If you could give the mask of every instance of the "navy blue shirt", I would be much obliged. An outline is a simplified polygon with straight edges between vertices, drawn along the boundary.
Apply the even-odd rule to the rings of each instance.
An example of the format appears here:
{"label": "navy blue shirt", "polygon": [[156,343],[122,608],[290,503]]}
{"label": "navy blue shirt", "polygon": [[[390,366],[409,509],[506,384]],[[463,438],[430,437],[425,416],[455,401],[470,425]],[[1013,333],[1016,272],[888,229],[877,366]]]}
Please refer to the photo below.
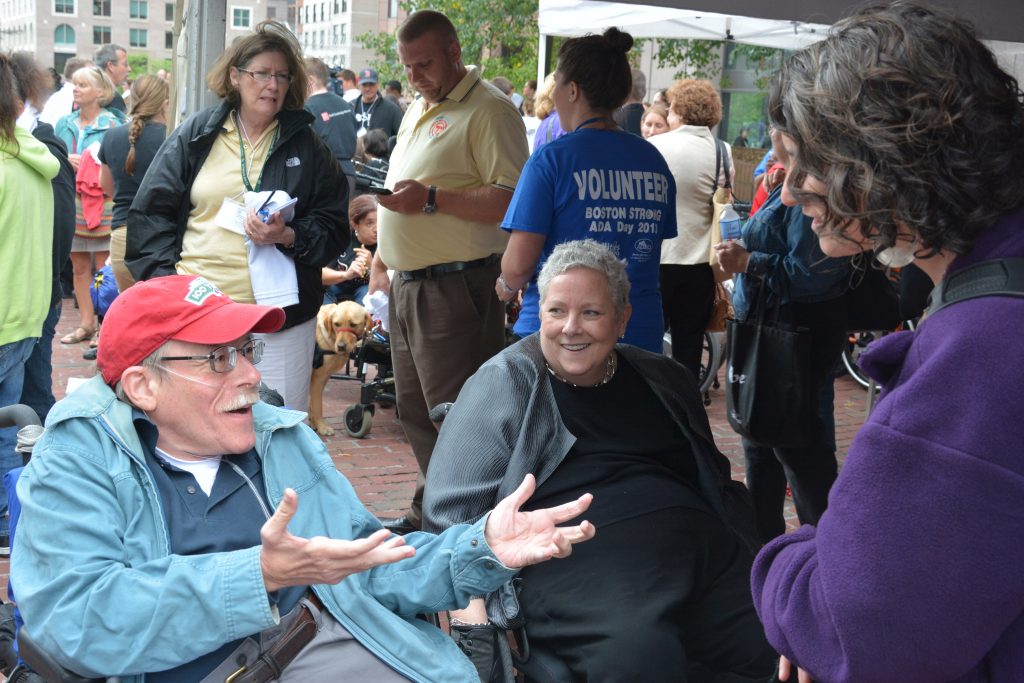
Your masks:
{"label": "navy blue shirt", "polygon": [[[136,410],[134,414],[134,423],[145,452],[146,460],[162,502],[171,544],[171,552],[176,555],[189,555],[233,551],[260,545],[260,530],[272,510],[266,498],[261,463],[254,449],[246,453],[223,456],[210,495],[205,494],[192,474],[176,467],[154,454],[159,430],[147,416]],[[237,640],[184,665],[158,673],[147,673],[147,683],[169,683],[173,681],[199,681],[228,657],[241,641]],[[276,603],[282,616],[292,610],[307,589],[299,585],[268,594],[272,604]],[[252,483],[252,487],[231,466],[229,462],[234,463]]]}

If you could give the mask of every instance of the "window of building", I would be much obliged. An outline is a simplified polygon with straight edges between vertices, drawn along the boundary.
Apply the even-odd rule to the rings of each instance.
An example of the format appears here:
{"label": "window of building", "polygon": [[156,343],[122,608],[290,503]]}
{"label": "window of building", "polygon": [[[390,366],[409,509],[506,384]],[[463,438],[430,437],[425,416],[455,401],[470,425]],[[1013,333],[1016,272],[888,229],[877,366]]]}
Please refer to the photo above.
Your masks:
{"label": "window of building", "polygon": [[100,45],[108,44],[112,42],[111,35],[111,27],[103,26],[93,26],[93,44]]}
{"label": "window of building", "polygon": [[129,34],[129,47],[148,47],[148,29],[141,29],[131,28]]}
{"label": "window of building", "polygon": [[277,7],[267,7],[267,19],[277,19]]}
{"label": "window of building", "polygon": [[348,0],[342,0],[341,7],[341,11],[344,13],[348,11]]}
{"label": "window of building", "polygon": [[172,32],[168,31],[169,32],[165,32],[165,49],[169,49],[169,50],[173,49],[174,38]]}
{"label": "window of building", "polygon": [[232,10],[232,28],[239,29],[249,29],[251,26],[251,9],[247,8],[233,7]]}
{"label": "window of building", "polygon": [[148,0],[130,0],[130,18],[135,19],[148,19]]}
{"label": "window of building", "polygon": [[111,0],[93,0],[93,15],[98,16],[111,17]]}
{"label": "window of building", "polygon": [[339,44],[343,46],[348,43],[347,28],[347,24],[340,24],[340,33]]}
{"label": "window of building", "polygon": [[398,0],[389,0],[388,5],[388,18],[396,18],[398,13]]}
{"label": "window of building", "polygon": [[54,41],[57,46],[67,47],[70,46],[73,50],[76,43],[76,38],[74,29],[69,24],[61,24],[56,27],[54,34]]}
{"label": "window of building", "polygon": [[174,21],[175,4],[173,3],[165,3],[165,21]]}
{"label": "window of building", "polygon": [[75,4],[74,0],[54,0],[54,14],[62,14],[71,15],[75,14]]}

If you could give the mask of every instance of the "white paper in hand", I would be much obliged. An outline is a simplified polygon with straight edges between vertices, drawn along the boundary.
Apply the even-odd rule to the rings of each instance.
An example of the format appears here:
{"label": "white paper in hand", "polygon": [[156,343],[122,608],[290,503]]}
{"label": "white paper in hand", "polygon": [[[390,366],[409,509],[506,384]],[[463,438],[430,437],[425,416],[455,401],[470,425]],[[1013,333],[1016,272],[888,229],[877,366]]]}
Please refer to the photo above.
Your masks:
{"label": "white paper in hand", "polygon": [[[244,196],[245,209],[256,211],[262,207],[269,216],[279,212],[283,221],[288,224],[294,218],[297,199],[290,196],[287,192],[280,190],[272,191],[246,192]],[[270,201],[266,202],[269,196]]]}

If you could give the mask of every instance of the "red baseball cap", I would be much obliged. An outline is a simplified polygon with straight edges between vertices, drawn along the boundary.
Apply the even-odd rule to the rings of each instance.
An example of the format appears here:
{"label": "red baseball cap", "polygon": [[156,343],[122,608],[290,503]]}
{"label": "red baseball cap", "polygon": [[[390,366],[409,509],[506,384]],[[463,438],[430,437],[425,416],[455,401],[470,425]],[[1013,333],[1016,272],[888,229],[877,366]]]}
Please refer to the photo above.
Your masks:
{"label": "red baseball cap", "polygon": [[97,357],[98,368],[107,384],[113,386],[120,380],[124,370],[138,364],[163,344],[171,339],[200,344],[224,344],[251,332],[276,332],[284,323],[286,317],[282,308],[236,303],[205,278],[193,275],[172,275],[139,282],[118,295],[108,310],[102,325]]}

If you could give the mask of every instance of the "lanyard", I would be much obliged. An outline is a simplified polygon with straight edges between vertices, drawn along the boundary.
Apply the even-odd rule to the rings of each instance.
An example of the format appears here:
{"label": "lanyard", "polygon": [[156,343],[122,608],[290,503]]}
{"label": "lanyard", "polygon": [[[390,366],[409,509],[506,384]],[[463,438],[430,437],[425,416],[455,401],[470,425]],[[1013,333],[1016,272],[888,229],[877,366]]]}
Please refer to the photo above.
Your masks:
{"label": "lanyard", "polygon": [[[245,148],[241,131],[242,125],[240,119],[236,113],[236,132],[238,136],[241,151],[240,156],[241,172],[243,183],[246,189],[251,192],[256,192],[260,191],[263,175],[266,167],[266,163],[276,144],[280,131],[280,123],[275,130],[274,136],[265,158],[260,174],[255,187],[251,185],[248,178]],[[256,149],[254,144],[253,147],[254,163],[256,159]]]}
{"label": "lanyard", "polygon": [[599,117],[593,117],[584,121],[575,128],[573,132],[575,132],[588,125],[596,122],[603,121],[607,121],[612,122],[613,120],[607,117],[597,116]]}

